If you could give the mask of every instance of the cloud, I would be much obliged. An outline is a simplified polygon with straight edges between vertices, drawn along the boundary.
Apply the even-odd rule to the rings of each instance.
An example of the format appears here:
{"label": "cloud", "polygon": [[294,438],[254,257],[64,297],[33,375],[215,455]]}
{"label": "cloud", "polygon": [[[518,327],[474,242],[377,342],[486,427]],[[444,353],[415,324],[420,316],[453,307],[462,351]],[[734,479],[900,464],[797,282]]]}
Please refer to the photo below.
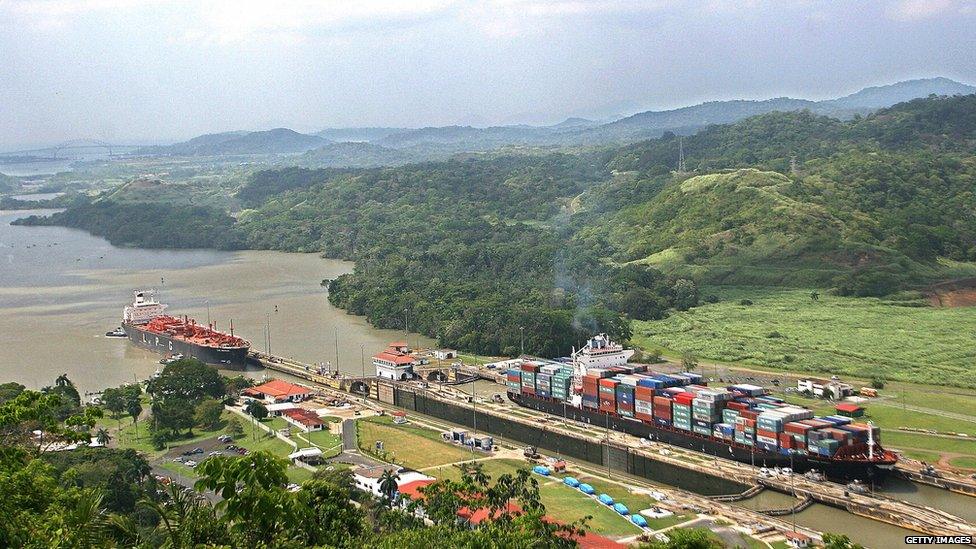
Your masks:
{"label": "cloud", "polygon": [[888,16],[895,21],[908,22],[926,19],[936,16],[951,10],[957,6],[955,0],[900,0],[887,11]]}

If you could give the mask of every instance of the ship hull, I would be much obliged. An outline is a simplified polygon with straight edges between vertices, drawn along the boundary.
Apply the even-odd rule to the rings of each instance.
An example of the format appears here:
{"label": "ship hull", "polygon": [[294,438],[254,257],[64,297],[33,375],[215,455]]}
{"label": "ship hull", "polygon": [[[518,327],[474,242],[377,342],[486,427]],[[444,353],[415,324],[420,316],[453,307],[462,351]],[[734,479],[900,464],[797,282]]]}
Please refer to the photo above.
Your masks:
{"label": "ship hull", "polygon": [[245,369],[249,347],[212,347],[189,342],[163,334],[149,331],[142,326],[128,323],[122,326],[129,340],[138,346],[165,354],[181,354],[185,357],[197,359],[205,363],[229,369]]}
{"label": "ship hull", "polygon": [[[758,466],[790,468],[791,464],[790,456],[732,443],[669,427],[584,408],[580,408],[560,402],[518,393],[509,392],[508,397],[516,404],[552,415],[613,430],[699,452]],[[834,480],[882,480],[889,470],[872,463],[855,461],[840,461],[821,458],[808,454],[795,454],[792,459],[793,470],[799,473],[815,470]]]}

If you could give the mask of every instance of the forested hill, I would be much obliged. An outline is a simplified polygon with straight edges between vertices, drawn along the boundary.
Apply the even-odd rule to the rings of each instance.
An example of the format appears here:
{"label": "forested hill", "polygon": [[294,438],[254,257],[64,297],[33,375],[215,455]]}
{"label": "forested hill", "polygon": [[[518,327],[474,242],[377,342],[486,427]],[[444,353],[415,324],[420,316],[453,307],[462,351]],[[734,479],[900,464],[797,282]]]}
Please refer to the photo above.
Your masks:
{"label": "forested hill", "polygon": [[[578,153],[471,155],[444,161],[375,169],[278,169],[251,174],[236,194],[246,208],[235,220],[212,212],[159,210],[162,226],[202,227],[200,216],[213,215],[211,234],[225,235],[226,241],[199,244],[315,252],[356,261],[355,273],[331,282],[330,300],[382,327],[403,328],[403,310],[408,310],[411,326],[449,345],[486,354],[516,354],[524,326],[526,352],[562,356],[585,335],[603,329],[624,340],[629,334],[628,318],[651,319],[698,304],[701,283],[819,287],[853,295],[882,295],[952,277],[976,275],[976,194],[976,96],[919,99],[846,122],[805,112],[765,114],[732,124],[712,127],[682,140],[687,172],[675,173],[680,138],[671,135],[625,147]],[[104,198],[94,206],[73,208],[49,221],[104,232],[126,213]],[[137,245],[184,246],[149,228],[128,226],[125,232],[102,233]]]}
{"label": "forested hill", "polygon": [[[976,261],[976,205],[972,185],[976,178],[976,96],[917,100],[846,122],[805,113],[773,113],[726,126],[717,126],[682,140],[687,165],[695,173],[671,174],[678,151],[678,139],[670,136],[624,148],[608,163],[618,176],[589,193],[612,199],[589,213],[593,220],[581,236],[606,243],[615,262],[638,262],[711,282],[745,284],[809,284],[832,287],[857,295],[877,295],[952,275],[938,259],[966,262]],[[700,175],[744,168],[754,169],[722,175]]]}

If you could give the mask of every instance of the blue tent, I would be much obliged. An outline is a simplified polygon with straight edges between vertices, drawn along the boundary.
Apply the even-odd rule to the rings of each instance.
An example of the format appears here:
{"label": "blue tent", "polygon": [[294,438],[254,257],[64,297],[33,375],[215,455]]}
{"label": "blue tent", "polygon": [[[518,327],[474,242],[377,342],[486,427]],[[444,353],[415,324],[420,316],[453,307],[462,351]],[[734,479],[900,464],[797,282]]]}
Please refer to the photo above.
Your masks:
{"label": "blue tent", "polygon": [[548,468],[540,465],[538,465],[533,468],[533,472],[545,476],[549,476],[550,472]]}
{"label": "blue tent", "polygon": [[630,517],[632,522],[636,525],[643,528],[647,527],[648,523],[644,517],[638,514],[635,514]]}
{"label": "blue tent", "polygon": [[614,504],[614,501],[609,495],[605,494],[601,494],[598,499],[602,503],[606,505],[610,506]]}
{"label": "blue tent", "polygon": [[586,494],[590,495],[594,494],[595,490],[594,489],[591,485],[585,483],[581,483],[578,487],[580,491]]}
{"label": "blue tent", "polygon": [[579,486],[580,482],[576,479],[573,477],[565,477],[563,480],[564,484],[571,487],[575,488]]}
{"label": "blue tent", "polygon": [[626,515],[629,514],[629,510],[626,506],[621,503],[617,503],[613,505],[613,509],[617,512],[622,515]]}

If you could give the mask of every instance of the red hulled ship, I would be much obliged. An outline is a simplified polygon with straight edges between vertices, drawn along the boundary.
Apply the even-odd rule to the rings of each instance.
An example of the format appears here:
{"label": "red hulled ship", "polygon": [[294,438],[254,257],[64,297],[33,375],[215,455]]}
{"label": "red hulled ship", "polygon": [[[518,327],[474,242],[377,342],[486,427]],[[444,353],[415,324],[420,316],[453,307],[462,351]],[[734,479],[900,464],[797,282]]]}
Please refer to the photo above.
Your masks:
{"label": "red hulled ship", "polygon": [[250,344],[247,340],[233,335],[233,327],[230,334],[218,331],[213,324],[205,326],[186,316],[176,317],[163,314],[167,306],[158,302],[151,291],[135,291],[133,304],[124,307],[122,327],[128,338],[137,345],[171,355],[178,355],[195,358],[206,363],[229,368],[244,368]]}

